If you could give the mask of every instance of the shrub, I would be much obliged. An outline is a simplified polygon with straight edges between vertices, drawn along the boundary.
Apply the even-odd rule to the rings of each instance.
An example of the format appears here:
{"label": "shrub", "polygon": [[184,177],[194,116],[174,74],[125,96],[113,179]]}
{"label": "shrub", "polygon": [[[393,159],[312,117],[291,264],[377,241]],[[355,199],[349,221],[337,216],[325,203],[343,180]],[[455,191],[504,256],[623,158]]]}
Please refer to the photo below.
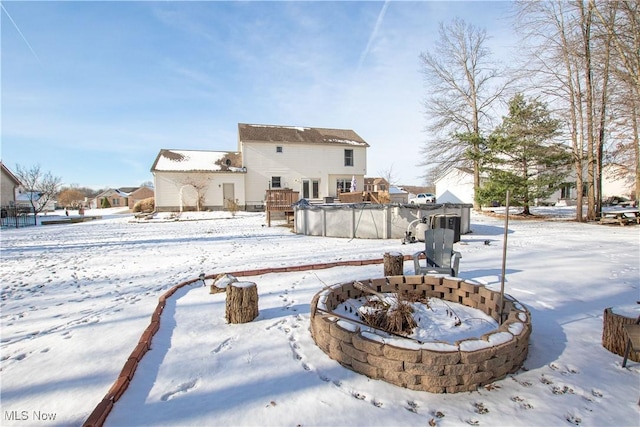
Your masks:
{"label": "shrub", "polygon": [[154,196],[149,198],[145,199],[136,202],[133,208],[133,212],[152,212],[155,208],[155,200]]}
{"label": "shrub", "polygon": [[240,207],[238,200],[239,199],[234,200],[236,201],[228,199],[227,202],[227,209],[231,214],[234,218],[236,214]]}

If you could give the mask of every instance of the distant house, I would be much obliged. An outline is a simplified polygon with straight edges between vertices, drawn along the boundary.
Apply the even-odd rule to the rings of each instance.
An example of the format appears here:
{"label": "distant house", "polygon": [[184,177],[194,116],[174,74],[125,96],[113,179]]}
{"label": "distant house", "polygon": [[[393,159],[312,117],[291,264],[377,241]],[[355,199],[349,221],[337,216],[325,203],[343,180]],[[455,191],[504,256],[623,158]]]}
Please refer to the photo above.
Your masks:
{"label": "distant house", "polygon": [[21,184],[19,180],[4,164],[5,163],[0,162],[0,206],[5,207],[11,206],[15,206],[16,202],[16,192]]}
{"label": "distant house", "polygon": [[[474,187],[473,169],[465,167],[451,167],[435,179],[436,193],[436,200],[440,203],[458,203],[473,204],[475,194]],[[574,205],[577,197],[576,190],[571,182],[571,175],[567,178],[567,182],[562,187],[545,199],[537,199],[533,201],[532,205]],[[481,186],[486,179],[486,176],[481,174],[480,181]]]}
{"label": "distant house", "polygon": [[109,207],[119,207],[133,209],[136,203],[140,201],[154,196],[154,189],[144,186],[139,187],[123,187],[115,189],[108,189],[101,192],[94,198],[88,201],[89,207],[93,209],[99,209],[104,207],[105,205]]}
{"label": "distant house", "polygon": [[396,186],[391,185],[389,188],[390,203],[401,203],[405,204],[409,202],[408,201],[409,193],[401,188]]}
{"label": "distant house", "polygon": [[636,185],[635,174],[617,165],[607,165],[603,167],[602,182],[602,188],[603,200],[616,196],[621,196],[631,200],[635,199],[636,189]]}
{"label": "distant house", "polygon": [[140,187],[134,187],[120,188],[119,190],[128,194],[128,205],[129,209],[133,209],[136,203],[145,199],[154,197],[154,189],[146,186],[142,186]]}
{"label": "distant house", "polygon": [[161,150],[151,168],[154,179],[156,209],[160,211],[183,210],[214,210],[225,209],[231,200],[246,210],[264,210],[266,191],[270,189],[291,189],[299,193],[299,198],[316,199],[336,197],[341,193],[350,191],[352,180],[363,185],[366,168],[366,149],[370,146],[352,130],[247,124],[239,123],[238,128],[238,151]]}
{"label": "distant house", "polygon": [[15,199],[15,205],[20,209],[33,212],[34,206],[37,212],[51,212],[56,210],[56,201],[45,198],[42,198],[42,193],[33,191],[26,191],[19,189]]}
{"label": "distant house", "polygon": [[436,199],[438,203],[458,203],[473,204],[474,198],[474,188],[473,169],[462,167],[451,167],[433,181],[436,187]]}
{"label": "distant house", "polygon": [[385,192],[389,191],[390,187],[389,182],[385,178],[377,177],[370,177],[368,178],[364,178],[364,183],[363,190],[370,192]]}

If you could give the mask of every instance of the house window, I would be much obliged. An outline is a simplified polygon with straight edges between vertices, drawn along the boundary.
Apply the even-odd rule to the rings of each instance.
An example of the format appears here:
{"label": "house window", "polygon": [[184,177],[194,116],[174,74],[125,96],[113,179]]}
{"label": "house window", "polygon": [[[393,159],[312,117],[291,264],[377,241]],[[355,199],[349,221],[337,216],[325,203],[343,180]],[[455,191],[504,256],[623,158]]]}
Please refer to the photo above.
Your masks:
{"label": "house window", "polygon": [[281,188],[281,177],[277,176],[273,176],[271,179],[271,188]]}
{"label": "house window", "polygon": [[338,194],[346,192],[350,192],[351,188],[351,179],[337,179],[337,192]]}
{"label": "house window", "polygon": [[347,166],[354,166],[354,154],[353,149],[345,149],[344,152],[344,165]]}
{"label": "house window", "polygon": [[276,146],[276,152],[278,153],[282,153],[283,151],[283,147],[281,146]]}

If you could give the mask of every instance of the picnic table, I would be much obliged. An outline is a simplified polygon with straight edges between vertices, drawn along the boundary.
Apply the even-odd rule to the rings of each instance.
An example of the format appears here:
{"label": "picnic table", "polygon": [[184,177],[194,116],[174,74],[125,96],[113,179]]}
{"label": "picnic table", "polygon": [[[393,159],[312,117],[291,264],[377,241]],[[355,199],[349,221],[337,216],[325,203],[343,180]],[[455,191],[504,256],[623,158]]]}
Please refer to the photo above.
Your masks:
{"label": "picnic table", "polygon": [[604,224],[617,223],[623,226],[627,224],[634,223],[640,224],[640,210],[637,208],[626,207],[624,208],[615,208],[603,209],[600,219],[600,223]]}

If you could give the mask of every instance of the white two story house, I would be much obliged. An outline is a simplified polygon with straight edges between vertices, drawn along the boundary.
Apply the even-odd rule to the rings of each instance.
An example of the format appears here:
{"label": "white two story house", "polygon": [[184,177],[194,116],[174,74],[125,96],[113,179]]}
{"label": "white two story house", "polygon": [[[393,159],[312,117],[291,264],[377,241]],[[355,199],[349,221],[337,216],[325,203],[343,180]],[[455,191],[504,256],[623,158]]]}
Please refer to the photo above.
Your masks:
{"label": "white two story house", "polygon": [[366,151],[369,146],[354,130],[247,124],[240,123],[238,127],[238,150],[233,152],[186,150],[161,150],[150,170],[154,176],[156,209],[160,211],[195,210],[215,210],[224,209],[231,199],[246,210],[262,210],[267,189],[289,188],[298,192],[301,198],[311,199],[336,198],[342,192],[349,192],[353,181],[362,188],[366,171]]}

